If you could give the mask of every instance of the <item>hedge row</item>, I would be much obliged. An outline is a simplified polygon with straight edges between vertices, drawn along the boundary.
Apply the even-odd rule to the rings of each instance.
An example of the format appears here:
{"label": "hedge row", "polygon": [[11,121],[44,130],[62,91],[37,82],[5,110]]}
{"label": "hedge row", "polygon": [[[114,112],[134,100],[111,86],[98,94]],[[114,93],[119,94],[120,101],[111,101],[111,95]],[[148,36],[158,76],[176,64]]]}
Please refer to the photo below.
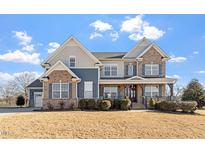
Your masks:
{"label": "hedge row", "polygon": [[130,109],[131,105],[131,101],[128,99],[113,99],[115,100],[109,99],[100,99],[96,101],[94,100],[96,99],[81,99],[79,102],[79,108],[82,110],[96,110],[94,109],[105,111],[112,109],[110,110],[126,110]]}
{"label": "hedge row", "polygon": [[162,101],[160,102],[159,102],[155,104],[155,108],[159,110],[166,111],[176,112],[177,110],[181,110],[183,112],[189,113],[193,113],[197,108],[197,102],[193,101]]}

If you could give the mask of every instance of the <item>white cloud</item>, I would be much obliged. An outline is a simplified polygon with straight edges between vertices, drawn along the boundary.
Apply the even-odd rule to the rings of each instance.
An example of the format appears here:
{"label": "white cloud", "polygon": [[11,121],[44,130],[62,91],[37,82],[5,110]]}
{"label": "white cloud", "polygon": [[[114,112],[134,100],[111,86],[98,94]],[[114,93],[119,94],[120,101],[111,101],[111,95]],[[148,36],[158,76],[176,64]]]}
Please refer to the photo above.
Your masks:
{"label": "white cloud", "polygon": [[171,59],[169,61],[169,62],[178,63],[186,61],[188,59],[185,57],[179,57],[181,56],[177,57],[174,55],[170,56]]}
{"label": "white cloud", "polygon": [[205,70],[201,70],[199,71],[195,72],[198,74],[205,74]]}
{"label": "white cloud", "polygon": [[192,53],[196,55],[200,53],[198,51],[194,51],[194,52]]}
{"label": "white cloud", "polygon": [[114,31],[110,33],[110,35],[112,39],[112,41],[116,41],[119,37],[119,36],[118,32]]}
{"label": "white cloud", "polygon": [[26,31],[11,31],[14,33],[14,37],[18,39],[19,40],[21,45],[29,45],[27,44],[31,43],[32,39],[32,37],[28,35]]}
{"label": "white cloud", "polygon": [[24,46],[22,48],[23,51],[33,52],[35,49],[34,50],[34,45],[32,44]]}
{"label": "white cloud", "polygon": [[0,85],[4,85],[8,83],[7,82],[12,80],[16,77],[24,73],[28,73],[33,75],[35,79],[36,78],[37,78],[41,75],[37,72],[33,71],[34,72],[25,71],[23,72],[10,73],[4,72],[0,72]]}
{"label": "white cloud", "polygon": [[95,32],[93,33],[91,33],[89,39],[93,39],[97,37],[103,37],[103,35],[99,33]]}
{"label": "white cloud", "polygon": [[143,36],[142,35],[138,33],[139,34],[136,33],[132,33],[134,34],[131,34],[127,37],[131,40],[137,41],[143,38]]}
{"label": "white cloud", "polygon": [[104,22],[100,20],[97,20],[89,25],[92,27],[94,27],[96,31],[105,32],[103,31],[111,30],[112,29],[112,25],[111,25],[108,23]]}
{"label": "white cloud", "polygon": [[131,33],[136,32],[140,32],[142,29],[143,22],[142,17],[142,15],[137,15],[136,17],[132,18],[130,18],[126,17],[126,20],[122,22],[121,28],[120,31],[123,32],[127,32]]}
{"label": "white cloud", "polygon": [[142,39],[144,37],[148,38],[149,39],[156,40],[162,37],[165,33],[165,32],[161,30],[154,26],[150,25],[150,23],[142,19],[143,16],[142,15],[138,15],[133,18],[126,18],[126,20],[122,22],[121,28],[120,31],[122,32],[126,32],[131,33],[128,38],[135,41]]}
{"label": "white cloud", "polygon": [[181,77],[180,76],[175,74],[176,75],[167,76],[168,78],[172,78],[181,79]]}
{"label": "white cloud", "polygon": [[24,63],[39,64],[40,62],[40,57],[39,59],[40,54],[38,53],[31,53],[23,52],[19,50],[14,50],[16,51],[11,52],[13,51],[9,51],[8,53],[2,54],[0,56],[0,60],[11,62]]}
{"label": "white cloud", "polygon": [[55,42],[50,42],[48,45],[49,47],[47,51],[49,52],[47,53],[51,53],[55,51],[60,45],[59,43]]}

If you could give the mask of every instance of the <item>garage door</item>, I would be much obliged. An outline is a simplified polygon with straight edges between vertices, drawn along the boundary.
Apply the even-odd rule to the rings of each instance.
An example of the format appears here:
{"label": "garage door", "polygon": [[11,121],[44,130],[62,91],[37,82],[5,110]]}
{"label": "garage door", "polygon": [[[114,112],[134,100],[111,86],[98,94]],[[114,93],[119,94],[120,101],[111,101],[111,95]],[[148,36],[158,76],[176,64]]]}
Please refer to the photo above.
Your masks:
{"label": "garage door", "polygon": [[36,93],[38,92],[34,93],[34,101],[35,107],[42,107],[42,93],[40,92]]}

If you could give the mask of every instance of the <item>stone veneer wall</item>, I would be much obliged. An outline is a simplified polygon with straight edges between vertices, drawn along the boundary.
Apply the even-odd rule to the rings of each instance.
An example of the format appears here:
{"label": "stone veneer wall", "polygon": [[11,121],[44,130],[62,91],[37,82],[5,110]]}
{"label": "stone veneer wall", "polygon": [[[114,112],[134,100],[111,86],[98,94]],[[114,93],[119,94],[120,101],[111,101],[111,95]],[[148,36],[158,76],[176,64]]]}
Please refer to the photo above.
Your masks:
{"label": "stone veneer wall", "polygon": [[[59,104],[64,103],[64,107],[65,109],[72,108],[77,108],[78,104],[76,90],[77,84],[76,82],[72,82],[72,77],[67,71],[63,70],[55,70],[48,76],[49,78],[49,80],[43,82],[43,109],[48,109],[49,105],[51,105],[55,108],[53,109],[60,109],[61,105]],[[71,96],[69,95],[70,98],[68,99],[52,99],[49,93],[49,85],[53,83],[61,83],[59,82],[65,83],[69,83],[69,92],[71,89]],[[73,86],[70,86],[71,85]],[[69,93],[70,95],[70,92]]]}

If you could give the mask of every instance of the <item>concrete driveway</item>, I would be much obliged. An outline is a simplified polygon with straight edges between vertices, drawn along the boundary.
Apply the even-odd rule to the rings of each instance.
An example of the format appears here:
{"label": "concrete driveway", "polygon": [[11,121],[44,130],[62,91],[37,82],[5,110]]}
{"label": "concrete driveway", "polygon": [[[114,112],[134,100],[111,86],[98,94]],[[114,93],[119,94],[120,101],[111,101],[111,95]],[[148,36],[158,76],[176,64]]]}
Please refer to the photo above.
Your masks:
{"label": "concrete driveway", "polygon": [[23,107],[24,108],[10,107],[11,108],[7,107],[3,108],[4,107],[0,108],[0,116],[3,115],[9,114],[12,113],[29,112],[31,112],[36,111],[41,109],[39,108],[31,107],[27,108]]}

